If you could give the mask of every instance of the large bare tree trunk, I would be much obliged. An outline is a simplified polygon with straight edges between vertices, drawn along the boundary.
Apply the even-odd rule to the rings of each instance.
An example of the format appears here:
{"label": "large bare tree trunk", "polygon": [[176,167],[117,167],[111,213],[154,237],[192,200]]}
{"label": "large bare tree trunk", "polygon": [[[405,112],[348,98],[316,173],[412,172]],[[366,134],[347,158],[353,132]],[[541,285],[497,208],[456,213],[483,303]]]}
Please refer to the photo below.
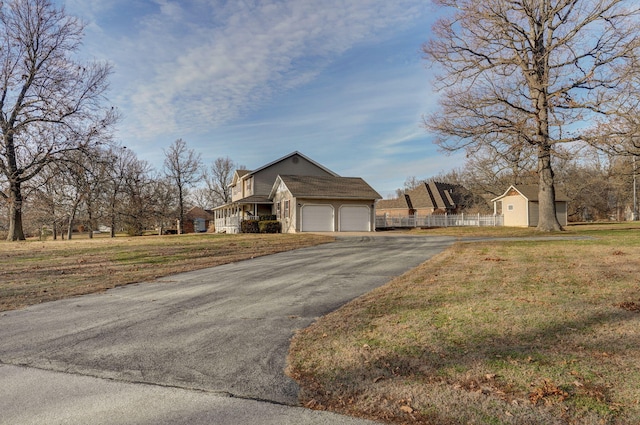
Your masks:
{"label": "large bare tree trunk", "polygon": [[557,219],[555,200],[554,173],[551,164],[551,159],[550,146],[540,146],[538,150],[538,163],[539,185],[538,202],[539,200],[539,219],[537,229],[541,231],[558,231],[563,230]]}
{"label": "large bare tree trunk", "polygon": [[10,188],[9,204],[10,208],[9,223],[9,228],[7,238],[8,241],[14,241],[25,240],[25,236],[23,231],[22,218],[22,209],[23,201],[20,183],[14,182],[10,182]]}
{"label": "large bare tree trunk", "polygon": [[536,51],[541,55],[535,58],[536,70],[535,76],[529,77],[531,90],[534,95],[534,103],[533,108],[536,112],[537,130],[534,139],[538,149],[538,174],[539,178],[538,199],[538,222],[537,229],[541,231],[558,231],[563,230],[557,219],[555,200],[554,173],[551,158],[551,143],[549,131],[549,109],[547,88],[543,82],[548,81],[546,57],[544,53],[544,41],[541,36],[538,40]]}

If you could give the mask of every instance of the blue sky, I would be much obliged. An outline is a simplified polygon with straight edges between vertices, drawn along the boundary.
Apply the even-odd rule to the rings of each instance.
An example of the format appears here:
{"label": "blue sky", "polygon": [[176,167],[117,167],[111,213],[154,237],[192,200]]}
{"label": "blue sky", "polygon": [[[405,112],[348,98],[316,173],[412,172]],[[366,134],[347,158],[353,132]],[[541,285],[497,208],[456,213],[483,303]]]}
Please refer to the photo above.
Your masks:
{"label": "blue sky", "polygon": [[226,156],[251,170],[297,150],[344,176],[361,176],[385,197],[401,187],[408,176],[427,178],[461,165],[462,155],[448,156],[439,151],[421,124],[421,116],[436,109],[436,96],[431,90],[431,73],[420,53],[421,44],[427,40],[435,12],[431,3],[421,0],[201,0],[178,1],[162,0],[67,0],[65,10],[88,23],[82,55],[111,62],[114,68],[109,99],[124,115],[115,138],[158,169],[162,167],[163,150],[180,137],[209,164],[217,157]]}

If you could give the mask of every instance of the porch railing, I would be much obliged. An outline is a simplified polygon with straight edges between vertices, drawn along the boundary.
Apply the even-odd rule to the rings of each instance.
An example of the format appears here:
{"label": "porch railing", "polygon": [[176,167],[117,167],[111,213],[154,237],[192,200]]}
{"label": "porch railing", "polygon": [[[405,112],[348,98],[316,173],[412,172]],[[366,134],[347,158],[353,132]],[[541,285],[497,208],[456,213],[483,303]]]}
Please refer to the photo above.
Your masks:
{"label": "porch railing", "polygon": [[376,216],[376,228],[403,228],[426,227],[445,227],[468,226],[478,226],[482,227],[493,226],[503,226],[503,216],[498,214],[492,215],[470,214],[434,214],[436,215],[395,217],[383,216]]}
{"label": "porch railing", "polygon": [[229,216],[231,217],[215,218],[215,229],[216,233],[233,233],[233,234],[241,232],[241,222],[244,220],[249,220],[253,219],[256,220],[260,217],[254,216]]}

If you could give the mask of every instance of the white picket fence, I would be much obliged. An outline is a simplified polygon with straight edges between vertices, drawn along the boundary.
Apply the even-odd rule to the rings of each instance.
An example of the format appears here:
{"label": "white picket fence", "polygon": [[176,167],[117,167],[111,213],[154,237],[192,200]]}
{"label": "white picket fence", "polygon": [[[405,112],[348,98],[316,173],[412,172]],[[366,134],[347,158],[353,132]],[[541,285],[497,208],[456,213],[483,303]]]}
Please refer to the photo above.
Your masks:
{"label": "white picket fence", "polygon": [[427,227],[447,227],[474,226],[478,227],[503,226],[503,216],[498,214],[492,215],[470,214],[437,214],[435,215],[394,217],[380,216],[376,216],[376,228],[382,229],[385,228],[404,228]]}

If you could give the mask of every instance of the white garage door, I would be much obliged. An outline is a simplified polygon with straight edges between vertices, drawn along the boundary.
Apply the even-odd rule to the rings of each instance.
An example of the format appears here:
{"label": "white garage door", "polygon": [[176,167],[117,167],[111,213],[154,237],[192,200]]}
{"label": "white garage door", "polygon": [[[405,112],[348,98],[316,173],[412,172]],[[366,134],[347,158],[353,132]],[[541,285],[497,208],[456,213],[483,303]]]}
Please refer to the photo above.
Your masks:
{"label": "white garage door", "polygon": [[361,205],[353,206],[341,206],[339,215],[340,213],[339,221],[340,231],[371,231],[370,222],[370,210],[368,206]]}
{"label": "white garage door", "polygon": [[326,231],[330,232],[334,231],[334,216],[333,207],[330,205],[305,205],[301,207],[302,215],[302,231]]}

